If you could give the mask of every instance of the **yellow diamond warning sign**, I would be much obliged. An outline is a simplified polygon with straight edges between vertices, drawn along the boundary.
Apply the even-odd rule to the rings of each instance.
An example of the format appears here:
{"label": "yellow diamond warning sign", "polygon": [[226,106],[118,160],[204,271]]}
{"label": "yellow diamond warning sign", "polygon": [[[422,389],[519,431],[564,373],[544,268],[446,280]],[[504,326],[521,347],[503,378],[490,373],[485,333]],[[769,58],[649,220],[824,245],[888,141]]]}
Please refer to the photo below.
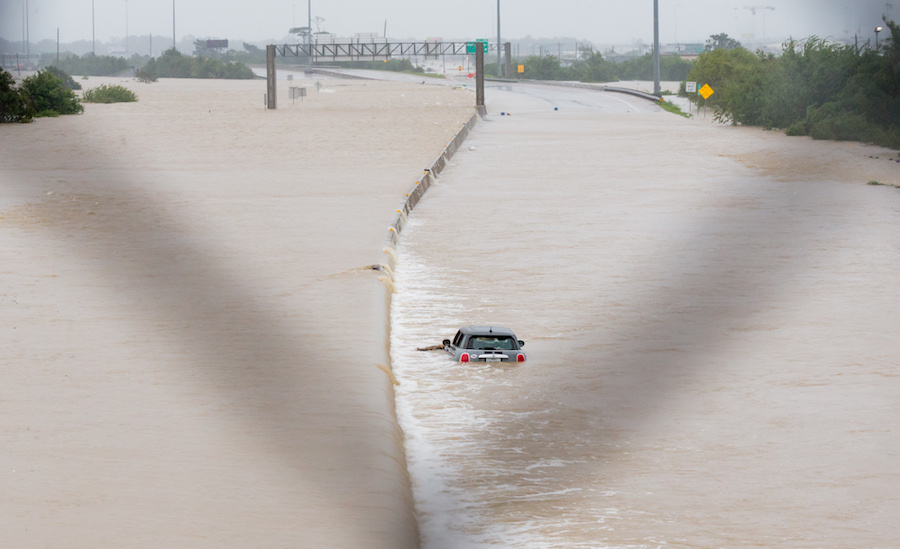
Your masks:
{"label": "yellow diamond warning sign", "polygon": [[714,92],[714,90],[707,84],[705,84],[700,88],[699,93],[704,99],[708,99]]}

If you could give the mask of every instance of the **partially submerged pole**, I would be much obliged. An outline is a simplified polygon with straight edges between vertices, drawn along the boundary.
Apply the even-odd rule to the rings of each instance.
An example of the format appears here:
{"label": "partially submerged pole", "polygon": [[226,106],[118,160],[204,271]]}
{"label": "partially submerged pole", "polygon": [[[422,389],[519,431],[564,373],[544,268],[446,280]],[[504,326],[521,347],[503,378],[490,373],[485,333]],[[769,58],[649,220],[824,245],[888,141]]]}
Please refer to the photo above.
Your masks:
{"label": "partially submerged pole", "polygon": [[660,55],[659,32],[659,13],[658,0],[654,0],[653,7],[654,5],[654,93],[657,97],[661,97],[660,76]]}
{"label": "partially submerged pole", "polygon": [[487,112],[485,107],[484,92],[484,43],[475,41],[476,47],[476,108],[479,115],[484,116]]}
{"label": "partially submerged pole", "polygon": [[497,0],[497,76],[501,79],[504,75],[502,70],[501,61],[501,37],[500,14],[500,0]]}
{"label": "partially submerged pole", "polygon": [[507,41],[504,45],[505,65],[505,69],[504,74],[505,78],[512,78],[511,65],[511,43]]}
{"label": "partially submerged pole", "polygon": [[276,73],[275,60],[276,52],[275,45],[267,45],[266,50],[267,84],[267,109],[277,109],[276,90]]}

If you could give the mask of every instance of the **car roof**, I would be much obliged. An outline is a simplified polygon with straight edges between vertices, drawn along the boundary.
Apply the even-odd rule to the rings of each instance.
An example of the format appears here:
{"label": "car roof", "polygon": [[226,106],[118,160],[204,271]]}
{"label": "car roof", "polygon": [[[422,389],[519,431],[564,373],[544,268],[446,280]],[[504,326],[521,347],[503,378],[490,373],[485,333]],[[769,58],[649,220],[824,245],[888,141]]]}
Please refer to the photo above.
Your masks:
{"label": "car roof", "polygon": [[467,335],[475,334],[484,335],[502,335],[515,337],[515,334],[509,328],[493,326],[467,326],[460,328],[461,332]]}

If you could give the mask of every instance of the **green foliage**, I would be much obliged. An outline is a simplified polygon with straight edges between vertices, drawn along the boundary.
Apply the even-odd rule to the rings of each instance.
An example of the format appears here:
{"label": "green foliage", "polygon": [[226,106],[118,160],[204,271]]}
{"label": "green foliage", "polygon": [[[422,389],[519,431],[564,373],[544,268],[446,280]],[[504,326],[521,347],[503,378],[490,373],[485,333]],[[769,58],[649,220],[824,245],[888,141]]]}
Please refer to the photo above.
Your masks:
{"label": "green foliage", "polygon": [[73,79],[70,75],[58,68],[50,64],[45,70],[51,74],[55,76],[61,80],[64,86],[72,90],[81,90],[82,86]]}
{"label": "green foliage", "polygon": [[144,83],[150,83],[155,82],[159,79],[145,67],[136,70],[135,76],[138,81]]}
{"label": "green foliage", "polygon": [[706,103],[713,107],[717,118],[726,121],[752,123],[735,118],[750,105],[755,105],[759,100],[759,85],[754,81],[757,77],[761,58],[742,48],[731,49],[717,49],[701,53],[689,74],[687,79],[709,85],[715,92]]}
{"label": "green foliage", "polygon": [[36,114],[31,101],[29,97],[23,93],[20,89],[16,88],[14,80],[10,73],[0,69],[0,123],[21,122],[29,122]]}
{"label": "green foliage", "polygon": [[705,51],[726,50],[731,50],[743,47],[740,42],[730,37],[725,33],[719,33],[721,34],[711,35],[705,44]]}
{"label": "green foliage", "polygon": [[777,57],[760,53],[752,54],[743,48],[713,50],[702,53],[688,76],[688,80],[709,84],[716,92],[707,102],[697,97],[691,99],[713,106],[717,119],[733,123],[784,129],[788,135],[808,135],[818,139],[855,140],[900,148],[900,28],[890,20],[885,22],[892,36],[878,52],[833,43],[814,37],[801,41],[785,41],[782,55]]}
{"label": "green foliage", "polygon": [[[581,51],[581,58],[566,67],[561,66],[559,59],[554,56],[530,56],[524,60],[515,60],[512,65],[523,64],[525,68],[522,78],[538,80],[557,80],[591,82],[614,82],[618,80],[652,80],[654,76],[653,58],[651,54],[636,58],[617,64],[607,60],[598,52],[585,49]],[[661,80],[684,80],[693,65],[691,61],[685,60],[677,56],[662,56],[660,62]],[[496,74],[496,63],[485,67],[487,74]]]}
{"label": "green foliage", "polygon": [[83,101],[90,103],[106,103],[129,102],[136,102],[138,99],[134,92],[122,86],[116,85],[109,86],[105,84],[95,88],[86,90],[83,94]]}
{"label": "green foliage", "polygon": [[[252,64],[262,64],[266,62],[266,50],[245,42],[243,46],[244,51],[229,50],[225,56],[225,60],[237,63]],[[302,60],[306,61],[307,57],[302,57]]]}
{"label": "green foliage", "polygon": [[537,56],[533,55],[526,58],[524,62],[525,70],[521,76],[526,79],[547,80],[568,80],[567,75],[563,72],[558,58],[550,55],[542,56]]}
{"label": "green foliage", "polygon": [[88,53],[81,57],[74,55],[68,55],[59,62],[58,69],[68,74],[72,74],[90,76],[107,76],[120,74],[128,69],[129,65],[127,60],[123,58],[111,56],[97,56],[92,53]]}
{"label": "green foliage", "polygon": [[604,59],[599,52],[586,52],[580,60],[576,61],[568,72],[573,73],[571,79],[586,82],[609,82],[616,81],[618,68],[615,64]]}
{"label": "green foliage", "polygon": [[25,79],[19,89],[31,99],[38,116],[54,116],[60,114],[74,114],[83,112],[83,107],[72,90],[65,86],[61,80],[46,70],[42,69],[35,74]]}
{"label": "green foliage", "polygon": [[691,114],[683,112],[680,107],[672,103],[663,100],[658,103],[660,107],[667,111],[671,113],[676,114],[685,118],[692,118]]}
{"label": "green foliage", "polygon": [[[654,80],[654,64],[653,55],[649,53],[643,56],[630,59],[619,64],[616,68],[616,74],[620,80]],[[681,81],[685,80],[693,66],[693,62],[683,59],[679,56],[660,56],[660,79],[666,81]]]}
{"label": "green foliage", "polygon": [[305,43],[308,38],[311,37],[311,27],[294,27],[287,31],[291,34],[296,34],[301,42]]}
{"label": "green foliage", "polygon": [[143,68],[145,77],[153,79],[160,77],[177,78],[208,78],[231,79],[251,79],[255,77],[253,70],[242,63],[235,63],[207,57],[202,58],[185,56],[174,49],[169,49],[161,57],[148,61]]}

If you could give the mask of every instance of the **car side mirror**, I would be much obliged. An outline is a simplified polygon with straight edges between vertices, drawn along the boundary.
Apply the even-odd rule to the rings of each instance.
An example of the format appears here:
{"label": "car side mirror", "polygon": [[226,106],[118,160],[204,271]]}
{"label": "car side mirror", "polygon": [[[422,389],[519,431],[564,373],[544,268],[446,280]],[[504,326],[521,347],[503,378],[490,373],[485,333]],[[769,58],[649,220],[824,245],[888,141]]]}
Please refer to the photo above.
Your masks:
{"label": "car side mirror", "polygon": [[451,341],[448,339],[444,339],[442,342],[442,343],[445,347],[450,345]]}
{"label": "car side mirror", "polygon": [[518,343],[519,347],[523,347],[525,343],[523,342],[525,341],[519,340],[518,339]]}

